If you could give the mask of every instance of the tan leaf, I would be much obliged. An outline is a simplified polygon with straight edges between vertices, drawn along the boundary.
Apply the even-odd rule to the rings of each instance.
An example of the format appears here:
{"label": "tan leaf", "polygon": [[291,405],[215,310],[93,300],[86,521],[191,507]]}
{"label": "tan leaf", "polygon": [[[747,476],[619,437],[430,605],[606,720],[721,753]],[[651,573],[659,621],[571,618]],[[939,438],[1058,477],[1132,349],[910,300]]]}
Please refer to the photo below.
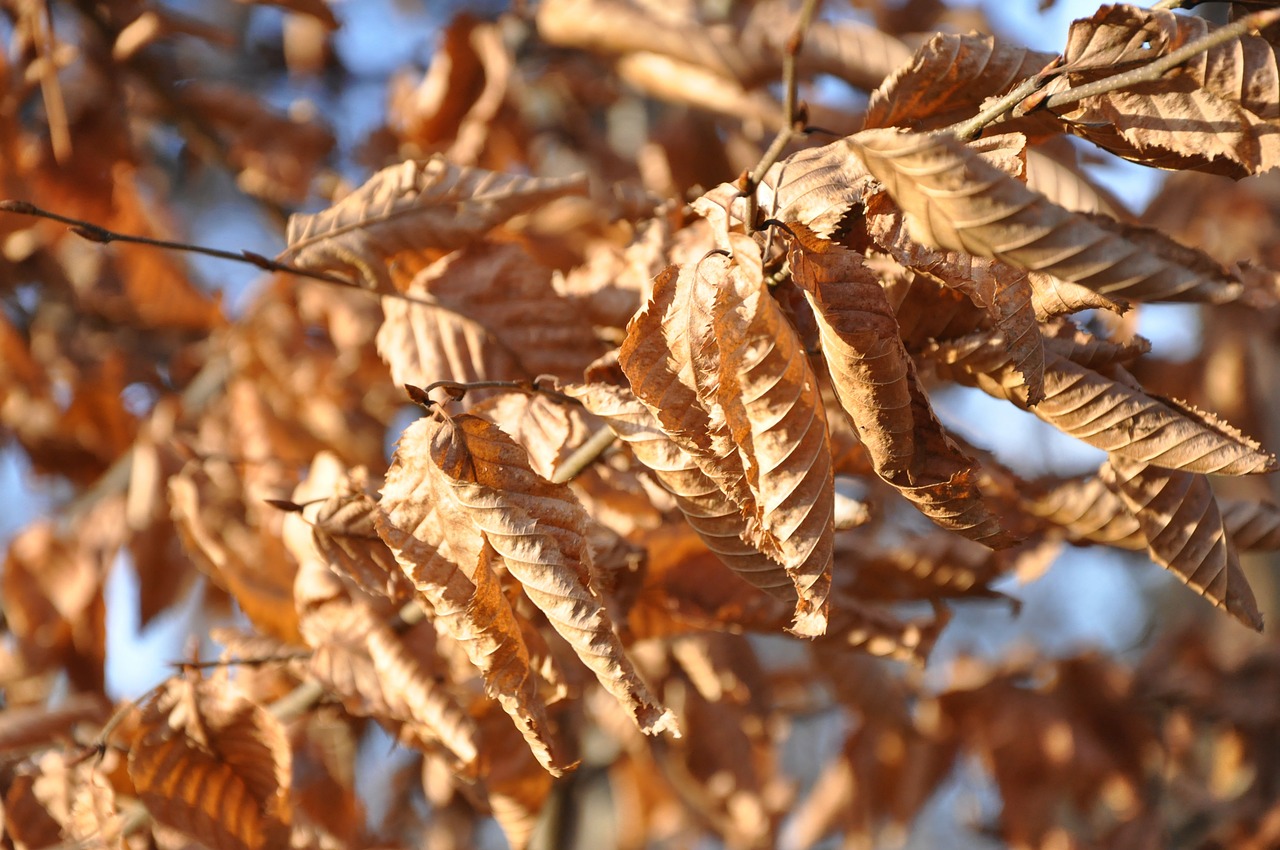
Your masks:
{"label": "tan leaf", "polygon": [[[1280,163],[1280,68],[1274,46],[1259,35],[1247,34],[1189,58],[1159,80],[1096,96],[1063,107],[1059,115],[1067,129],[1127,159],[1160,168],[1200,170],[1239,178],[1268,170]],[[1147,63],[1210,33],[1217,27],[1202,18],[1120,4],[1102,7],[1093,17],[1076,21],[1071,28],[1057,80],[1050,83],[1047,92],[1118,72],[1139,63]]]}
{"label": "tan leaf", "polygon": [[417,274],[404,295],[383,297],[384,322],[377,336],[377,350],[390,367],[394,382],[422,387],[439,380],[471,381],[529,379],[545,373],[569,380],[579,379],[583,368],[600,353],[590,323],[574,305],[555,291],[551,271],[533,261],[519,245],[485,245],[475,250],[453,253]]}
{"label": "tan leaf", "polygon": [[1148,550],[1155,561],[1175,574],[1192,589],[1254,630],[1262,631],[1262,617],[1223,524],[1222,518],[1207,477],[1184,471],[1164,469],[1113,457],[1099,474],[1107,484],[1115,488],[1130,513],[1135,516],[1146,538]]}
{"label": "tan leaf", "polygon": [[872,238],[901,264],[919,274],[924,274],[966,294],[975,305],[984,309],[1008,343],[1012,369],[1022,377],[1030,404],[1036,404],[1043,395],[1044,352],[1036,314],[1034,289],[1026,273],[996,260],[973,257],[965,253],[941,251],[927,247],[907,237],[901,213],[887,208],[883,194],[877,194],[868,201],[867,227]]}
{"label": "tan leaf", "polygon": [[914,351],[934,340],[946,340],[965,336],[987,326],[986,312],[975,306],[967,296],[926,275],[918,275],[887,258],[868,258],[867,265],[880,279],[899,327],[899,334],[907,348]]}
{"label": "tan leaf", "polygon": [[62,752],[52,751],[39,756],[30,766],[24,765],[13,778],[4,799],[3,815],[6,836],[18,850],[34,850],[74,843],[110,850],[123,850],[123,823],[116,805],[115,794],[109,782],[88,763],[71,759]]}
{"label": "tan leaf", "polygon": [[1220,304],[1239,298],[1243,286],[1219,269],[1213,274],[1168,259],[1085,216],[1063,209],[983,160],[980,155],[948,134],[925,135],[889,130],[867,130],[846,140],[906,214],[908,231],[913,238],[928,245],[997,259],[1030,272],[1042,272],[1084,286],[1108,297],[1152,301],[1204,301]]}
{"label": "tan leaf", "polygon": [[675,497],[678,508],[710,550],[736,574],[752,585],[789,602],[794,598],[793,584],[782,564],[766,555],[747,541],[751,534],[748,523],[738,508],[701,469],[662,429],[656,418],[630,391],[601,383],[567,386],[564,391],[583,402],[592,413],[603,418],[618,437],[629,445],[639,461],[654,472],[662,486]]}
{"label": "tan leaf", "polygon": [[1219,499],[1224,524],[1229,531],[1231,543],[1240,551],[1275,550],[1280,549],[1280,508],[1271,503],[1243,500]]}
{"label": "tan leaf", "polygon": [[482,419],[465,414],[440,423],[431,439],[431,462],[449,478],[455,498],[471,522],[482,531],[531,600],[646,734],[669,730],[678,735],[674,716],[657,702],[635,672],[591,583],[592,561],[586,538],[589,518],[567,486],[552,484],[538,477],[530,468],[526,453],[497,427]]}
{"label": "tan leaf", "polygon": [[1002,343],[975,337],[955,343],[937,344],[929,352],[953,378],[1028,409],[1044,421],[1085,442],[1130,461],[1192,472],[1239,475],[1272,471],[1276,466],[1275,458],[1254,441],[1212,415],[1144,392],[1120,366],[1111,367],[1115,378],[1075,363],[1047,347],[1045,399],[1030,409],[1017,379],[1007,374]]}
{"label": "tan leaf", "polygon": [[[803,149],[775,164],[768,170],[757,188],[755,199],[756,215],[750,226],[755,229],[768,219],[786,222],[800,222],[822,238],[831,238],[843,220],[862,199],[874,180],[858,158],[849,155],[847,143],[842,140],[820,147]],[[745,222],[748,211],[747,199],[735,183],[725,183],[699,197],[693,204],[694,209],[720,230]]]}
{"label": "tan leaf", "polygon": [[333,207],[316,214],[296,214],[290,218],[286,238],[288,247],[280,259],[314,271],[336,272],[351,275],[373,290],[387,294],[396,291],[387,267],[398,254],[428,251],[449,252],[480,240],[486,233],[516,215],[560,197],[585,193],[584,177],[561,179],[528,177],[455,166],[437,156],[424,162],[409,161],[382,170]]}
{"label": "tan leaf", "polygon": [[900,127],[921,130],[940,128],[976,114],[985,99],[1003,93],[1025,78],[1040,71],[1056,57],[1052,54],[1041,53],[986,35],[973,34],[963,35],[939,33],[919,48],[910,62],[893,73],[871,95],[866,116],[865,128]]}
{"label": "tan leaf", "polygon": [[810,298],[819,321],[822,348],[841,404],[854,422],[878,473],[939,525],[996,548],[1013,542],[981,499],[974,463],[950,441],[934,415],[897,331],[896,323],[879,281],[855,252],[832,245],[823,252],[805,250],[798,239],[788,254],[794,278]]}
{"label": "tan leaf", "polygon": [[[322,628],[313,623],[308,630],[314,649],[310,664],[311,673],[340,699],[351,715],[377,718],[399,728],[399,737],[403,743],[425,749],[438,743],[453,756],[461,773],[474,771],[479,747],[473,722],[447,688],[411,634],[398,635],[366,605],[338,603],[326,606]],[[430,625],[420,625],[413,629],[430,631]]]}
{"label": "tan leaf", "polygon": [[554,480],[558,469],[565,459],[588,439],[601,424],[586,415],[581,407],[560,403],[545,394],[505,393],[471,406],[467,412],[489,419],[525,448],[535,472],[549,480]]}
{"label": "tan leaf", "polygon": [[730,271],[731,261],[721,254],[711,254],[701,261],[667,269],[656,279],[651,303],[631,321],[618,360],[637,398],[653,412],[664,430],[741,510],[749,510],[752,500],[745,473],[714,389],[720,363],[711,320],[716,291]]}
{"label": "tan leaf", "polygon": [[382,597],[397,603],[404,602],[413,597],[413,587],[377,533],[375,523],[378,512],[378,502],[365,492],[332,495],[314,510],[313,537],[317,549],[335,571],[349,579],[371,596]]}
{"label": "tan leaf", "polygon": [[141,706],[141,715],[130,743],[128,770],[140,801],[158,822],[216,850],[277,847],[287,843],[290,811],[291,752],[283,726],[263,708],[210,685],[181,678],[170,680]]}
{"label": "tan leaf", "polygon": [[[1025,510],[1064,529],[1073,542],[1098,544],[1139,551],[1147,548],[1147,541],[1140,523],[1116,492],[1097,476],[1070,479],[1045,487],[1034,488],[1021,502]],[[1249,500],[1217,498],[1219,510],[1230,541],[1237,551],[1270,551],[1280,548],[1280,513],[1274,504]]]}
{"label": "tan leaf", "polygon": [[237,476],[224,461],[191,461],[182,472],[169,480],[169,501],[174,521],[189,555],[210,579],[233,595],[249,619],[264,632],[288,642],[299,642],[298,620],[293,597],[293,587],[296,565],[289,557],[279,539],[260,523],[259,507],[246,505]]}
{"label": "tan leaf", "polygon": [[717,398],[724,412],[752,494],[759,531],[758,546],[781,562],[794,583],[798,599],[793,630],[806,637],[824,632],[834,535],[834,496],[830,446],[818,384],[797,334],[765,286],[756,242],[745,237],[736,241],[733,270],[721,286],[714,305],[713,328],[720,353]]}
{"label": "tan leaf", "polygon": [[1022,505],[1029,513],[1065,530],[1072,541],[1095,543],[1133,550],[1145,550],[1147,542],[1137,519],[1129,510],[1116,492],[1096,475],[1083,479],[1075,479],[1059,483],[1041,492],[1032,491],[1023,495]]}
{"label": "tan leaf", "polygon": [[460,570],[448,564],[431,545],[393,525],[389,514],[383,514],[379,521],[380,531],[403,567],[435,608],[435,618],[463,647],[473,665],[482,673],[487,692],[501,704],[542,766],[557,777],[572,768],[547,718],[544,699],[538,695],[538,682],[521,629],[492,569],[497,555],[486,541],[470,581]]}

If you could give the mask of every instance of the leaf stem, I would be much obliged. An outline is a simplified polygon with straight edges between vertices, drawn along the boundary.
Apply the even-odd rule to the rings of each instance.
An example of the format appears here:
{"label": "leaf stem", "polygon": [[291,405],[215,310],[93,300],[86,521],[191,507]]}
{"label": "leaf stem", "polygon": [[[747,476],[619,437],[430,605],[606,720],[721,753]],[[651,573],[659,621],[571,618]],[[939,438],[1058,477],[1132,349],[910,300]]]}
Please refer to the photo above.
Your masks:
{"label": "leaf stem", "polygon": [[332,274],[310,270],[272,260],[257,253],[246,250],[235,252],[188,243],[158,239],[113,231],[94,223],[66,216],[40,208],[28,202],[19,200],[0,200],[0,211],[52,220],[69,226],[70,230],[85,239],[102,244],[117,242],[129,243],[199,254],[232,261],[246,263],[266,271],[286,273],[350,287],[357,286],[351,280]]}

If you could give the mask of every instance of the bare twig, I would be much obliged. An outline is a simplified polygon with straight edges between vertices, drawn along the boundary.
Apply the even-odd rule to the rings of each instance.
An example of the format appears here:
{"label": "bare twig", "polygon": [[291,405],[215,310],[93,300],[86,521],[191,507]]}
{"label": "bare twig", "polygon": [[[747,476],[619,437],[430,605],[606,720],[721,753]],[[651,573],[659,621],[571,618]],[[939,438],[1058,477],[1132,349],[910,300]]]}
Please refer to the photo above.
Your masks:
{"label": "bare twig", "polygon": [[193,244],[116,232],[90,222],[66,216],[37,207],[29,202],[17,200],[0,200],[0,211],[47,219],[68,225],[72,232],[88,240],[104,244],[123,242],[199,254],[232,261],[250,264],[266,271],[286,273],[348,287],[357,286],[350,280],[341,276],[306,269],[272,260],[254,252],[246,251],[235,252]]}
{"label": "bare twig", "polygon": [[950,132],[962,141],[969,141],[979,136],[987,126],[1001,119],[1020,103],[1044,86],[1048,81],[1053,65],[1043,71],[1025,79],[1010,92],[996,100],[973,117],[945,128],[942,132]]}
{"label": "bare twig", "polygon": [[784,91],[783,115],[784,123],[754,169],[744,177],[739,188],[742,195],[746,197],[748,206],[747,222],[749,227],[755,215],[755,191],[767,171],[777,160],[796,134],[796,126],[801,120],[798,110],[797,56],[802,48],[805,36],[823,0],[805,0],[792,33],[786,43],[783,55],[782,71]]}

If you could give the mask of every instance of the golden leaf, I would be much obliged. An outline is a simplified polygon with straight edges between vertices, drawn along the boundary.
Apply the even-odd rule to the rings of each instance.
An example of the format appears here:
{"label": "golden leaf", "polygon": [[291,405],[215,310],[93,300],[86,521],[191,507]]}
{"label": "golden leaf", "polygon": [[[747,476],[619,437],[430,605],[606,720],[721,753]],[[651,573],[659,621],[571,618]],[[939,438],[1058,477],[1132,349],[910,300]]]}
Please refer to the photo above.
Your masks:
{"label": "golden leaf", "polygon": [[313,271],[336,272],[353,276],[370,289],[387,294],[395,291],[388,267],[397,255],[404,253],[420,254],[429,249],[445,253],[479,241],[486,233],[516,215],[560,197],[585,193],[584,177],[561,179],[527,177],[456,166],[437,156],[424,162],[409,161],[383,169],[334,206],[317,214],[296,214],[290,218],[286,238],[288,247],[280,259]]}
{"label": "golden leaf", "polygon": [[1261,632],[1262,619],[1252,592],[1224,526],[1221,514],[1206,476],[1185,471],[1164,469],[1113,457],[1100,474],[1105,483],[1114,488],[1129,511],[1137,518],[1153,560],[1176,575],[1191,588],[1250,628]]}
{"label": "golden leaf", "polygon": [[591,582],[592,560],[586,537],[589,518],[568,487],[544,481],[531,470],[526,453],[497,427],[482,419],[466,414],[441,422],[430,439],[431,462],[448,477],[455,498],[463,512],[502,558],[509,572],[520,582],[530,600],[546,615],[550,623],[647,735],[669,730],[678,735],[675,717],[655,700],[636,673]]}
{"label": "golden leaf", "polygon": [[170,680],[141,706],[141,715],[130,742],[128,770],[139,799],[155,820],[215,850],[256,850],[287,845],[290,815],[291,752],[283,726],[263,708],[208,684],[180,678]]}
{"label": "golden leaf", "polygon": [[884,129],[864,131],[845,140],[906,214],[908,231],[915,240],[933,246],[997,259],[1030,272],[1042,272],[1084,286],[1108,297],[1147,301],[1203,301],[1222,304],[1240,297],[1242,286],[1209,260],[1212,272],[1171,259],[1086,216],[1061,208],[985,161],[980,154],[946,134],[926,135]]}

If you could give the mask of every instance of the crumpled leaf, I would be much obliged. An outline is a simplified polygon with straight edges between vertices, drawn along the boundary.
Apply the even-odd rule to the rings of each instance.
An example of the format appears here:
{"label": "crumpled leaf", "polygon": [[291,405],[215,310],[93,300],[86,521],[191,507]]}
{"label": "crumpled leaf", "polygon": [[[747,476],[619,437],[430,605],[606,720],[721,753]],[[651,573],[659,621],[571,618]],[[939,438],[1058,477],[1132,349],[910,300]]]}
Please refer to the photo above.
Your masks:
{"label": "crumpled leaf", "polygon": [[802,239],[795,240],[788,254],[793,277],[811,300],[819,325],[822,347],[840,403],[852,419],[880,477],[892,485],[938,525],[995,548],[1014,542],[984,503],[977,485],[976,464],[953,444],[934,415],[901,339],[888,301],[875,275],[866,267],[860,255],[846,249],[815,242],[806,249]]}
{"label": "crumpled leaf", "polygon": [[1149,247],[1154,236],[1135,242],[1117,226],[1100,227],[1096,220],[1058,206],[985,161],[980,154],[947,134],[927,135],[883,129],[864,131],[845,140],[906,215],[907,227],[912,238],[928,245],[997,259],[1030,272],[1041,272],[1079,284],[1108,297],[1147,301],[1203,301],[1222,304],[1239,298],[1243,286],[1206,257],[1210,272],[1169,259]]}
{"label": "crumpled leaf", "polygon": [[441,586],[432,586],[429,576],[449,568],[429,545],[402,531],[384,519],[379,522],[385,538],[406,570],[415,575],[415,582],[434,603],[436,618],[461,643],[469,658],[484,677],[487,691],[499,702],[521,732],[534,755],[545,769],[558,777],[575,765],[568,762],[546,714],[543,698],[539,696],[538,682],[524,637],[494,572],[496,554],[486,541],[473,575],[474,584],[464,608],[452,608],[453,598],[467,592],[461,585],[467,578],[457,572]]}
{"label": "crumpled leaf", "polygon": [[[808,635],[821,634],[834,509],[829,446],[818,386],[795,332],[763,286],[758,249],[751,239],[733,234],[735,258],[716,253],[658,276],[650,304],[631,323],[618,360],[637,397],[656,415],[664,431],[741,510],[749,523],[745,540],[785,567],[797,593],[795,632]],[[795,451],[795,470],[804,472],[798,480],[782,462]],[[776,573],[760,576],[772,587]]]}
{"label": "crumpled leaf", "polygon": [[940,128],[976,114],[985,99],[1003,93],[1025,78],[1040,71],[1056,57],[1052,54],[1038,52],[988,35],[939,33],[919,48],[909,63],[899,68],[870,95],[864,128],[902,127],[919,131]]}
{"label": "crumpled leaf", "polygon": [[384,320],[376,339],[379,355],[389,364],[394,383],[424,386],[437,381],[521,380],[548,374],[565,379],[579,379],[582,369],[600,353],[591,325],[573,303],[555,292],[551,271],[534,261],[518,244],[485,244],[474,249],[450,254],[417,274],[402,297],[397,295],[383,297]]}
{"label": "crumpled leaf", "polygon": [[290,819],[291,752],[283,725],[263,708],[207,682],[178,678],[169,680],[141,706],[140,718],[129,743],[128,771],[138,797],[155,820],[215,850],[256,850],[287,845]]}
{"label": "crumpled leaf", "polygon": [[821,634],[825,628],[825,599],[829,588],[834,532],[834,490],[831,455],[825,415],[816,378],[805,357],[803,345],[764,284],[758,250],[753,240],[743,238],[736,243],[734,270],[720,288],[714,305],[713,328],[720,353],[717,395],[738,452],[755,506],[762,551],[775,552],[795,585],[798,600],[793,631],[803,635]]}
{"label": "crumpled leaf", "polygon": [[[1280,65],[1273,45],[1260,35],[1248,34],[1192,56],[1157,81],[1095,96],[1064,107],[1058,114],[1067,129],[1126,159],[1159,168],[1199,170],[1239,178],[1269,170],[1280,163]],[[1046,94],[1149,62],[1212,32],[1218,27],[1201,17],[1120,4],[1101,7],[1093,16],[1072,23],[1058,76],[1046,89]]]}
{"label": "crumpled leaf", "polygon": [[960,252],[947,252],[931,249],[909,238],[904,231],[904,222],[900,213],[881,209],[887,205],[876,203],[884,197],[877,194],[868,204],[868,230],[871,236],[901,264],[919,274],[924,274],[966,294],[975,305],[984,309],[1007,342],[1013,370],[1020,375],[1027,389],[1028,403],[1035,405],[1043,395],[1044,352],[1036,314],[1034,288],[1027,273],[995,260],[974,257]]}
{"label": "crumpled leaf", "polygon": [[1093,446],[1132,461],[1199,473],[1242,475],[1275,470],[1276,458],[1230,425],[1205,412],[1144,392],[1121,366],[1113,366],[1106,374],[1075,363],[1046,346],[1045,399],[1030,409],[1018,379],[1009,374],[1002,341],[985,336],[974,336],[958,342],[935,344],[926,354],[937,361],[948,376],[1029,410],[1044,421]]}
{"label": "crumpled leaf", "polygon": [[1207,476],[1178,470],[1170,470],[1129,461],[1113,456],[1099,474],[1102,480],[1116,491],[1130,513],[1135,516],[1147,541],[1147,547],[1152,559],[1176,575],[1191,588],[1250,628],[1261,632],[1262,619],[1252,592],[1226,531]]}
{"label": "crumpled leaf", "polygon": [[408,161],[379,171],[358,189],[324,212],[291,216],[286,234],[287,248],[279,259],[306,269],[350,275],[369,288],[382,293],[396,292],[388,267],[397,255],[405,253],[420,254],[429,249],[445,253],[479,241],[487,232],[520,213],[564,196],[585,194],[586,182],[583,176],[561,179],[528,177],[452,165],[439,156],[423,162]]}
{"label": "crumpled leaf", "polygon": [[21,850],[56,847],[69,842],[109,850],[123,850],[123,821],[117,808],[115,793],[111,784],[90,764],[58,751],[51,751],[38,756],[32,764],[24,764],[12,778],[0,809],[6,839]]}
{"label": "crumpled leaf", "polygon": [[549,483],[532,472],[525,451],[489,421],[465,414],[439,422],[430,435],[430,461],[445,475],[463,514],[476,526],[520,583],[529,599],[546,615],[550,623],[647,735],[669,730],[678,735],[675,716],[657,702],[636,673],[615,632],[605,608],[591,582],[592,558],[587,541],[589,518],[567,486]]}
{"label": "crumpled leaf", "polygon": [[442,682],[437,680],[440,671],[427,663],[409,635],[397,635],[375,612],[360,604],[338,604],[325,614],[323,631],[313,623],[308,632],[315,645],[309,666],[311,674],[341,699],[344,708],[354,716],[376,718],[387,723],[402,743],[422,749],[441,746],[455,758],[459,772],[473,771],[479,753],[474,724]]}

